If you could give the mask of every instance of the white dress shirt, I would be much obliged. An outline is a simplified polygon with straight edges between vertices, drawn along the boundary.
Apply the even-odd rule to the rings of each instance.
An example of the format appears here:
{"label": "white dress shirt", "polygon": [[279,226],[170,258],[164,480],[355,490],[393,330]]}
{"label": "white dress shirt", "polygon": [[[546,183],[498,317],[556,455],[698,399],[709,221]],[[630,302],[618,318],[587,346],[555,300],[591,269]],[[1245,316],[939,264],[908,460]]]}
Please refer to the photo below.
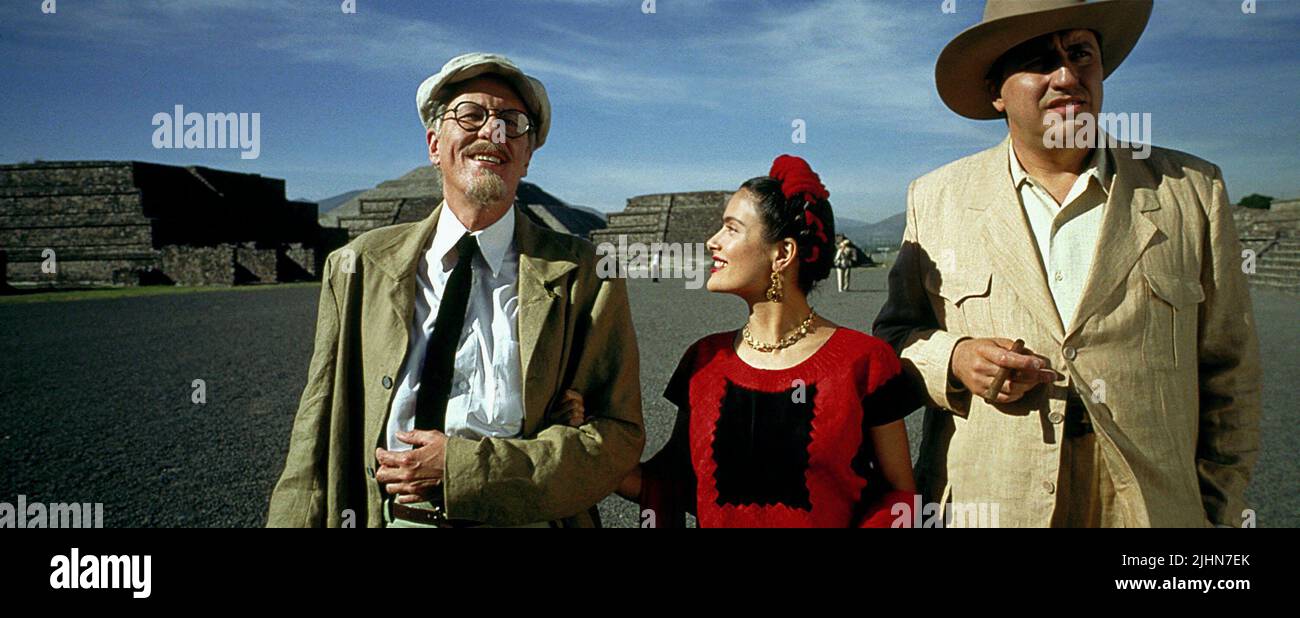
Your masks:
{"label": "white dress shirt", "polygon": [[1032,230],[1047,278],[1047,282],[1063,325],[1069,330],[1085,286],[1095,255],[1110,186],[1108,159],[1105,148],[1094,148],[1088,167],[1075,182],[1061,205],[1036,179],[1028,175],[1018,160],[1013,144],[1008,146],[1011,180],[1018,193]]}
{"label": "white dress shirt", "polygon": [[[513,207],[502,218],[484,230],[474,233],[481,252],[472,262],[472,280],[467,312],[455,355],[454,370],[445,416],[445,434],[475,439],[486,437],[515,437],[520,433],[524,417],[517,323],[519,304],[517,283],[519,258],[514,242],[515,215]],[[396,432],[413,430],[422,368],[445,286],[458,258],[454,246],[467,230],[444,203],[431,244],[419,262],[413,323],[409,324],[409,348],[398,377],[387,426],[388,450],[409,450],[411,446],[396,439]]]}

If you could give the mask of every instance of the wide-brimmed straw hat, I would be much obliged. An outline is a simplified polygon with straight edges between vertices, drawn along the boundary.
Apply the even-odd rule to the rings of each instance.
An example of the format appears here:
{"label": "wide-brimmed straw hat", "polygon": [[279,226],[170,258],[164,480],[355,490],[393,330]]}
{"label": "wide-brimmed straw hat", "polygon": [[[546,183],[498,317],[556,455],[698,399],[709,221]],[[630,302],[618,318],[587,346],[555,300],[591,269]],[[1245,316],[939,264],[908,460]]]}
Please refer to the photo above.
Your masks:
{"label": "wide-brimmed straw hat", "polygon": [[974,119],[993,119],[1002,117],[993,107],[986,84],[986,75],[1000,57],[1017,46],[1034,38],[1062,30],[1083,29],[1093,30],[1099,35],[1104,78],[1109,76],[1131,52],[1144,30],[1152,10],[1153,0],[987,0],[982,21],[959,34],[941,52],[935,67],[936,84],[941,98],[948,107],[962,116]]}

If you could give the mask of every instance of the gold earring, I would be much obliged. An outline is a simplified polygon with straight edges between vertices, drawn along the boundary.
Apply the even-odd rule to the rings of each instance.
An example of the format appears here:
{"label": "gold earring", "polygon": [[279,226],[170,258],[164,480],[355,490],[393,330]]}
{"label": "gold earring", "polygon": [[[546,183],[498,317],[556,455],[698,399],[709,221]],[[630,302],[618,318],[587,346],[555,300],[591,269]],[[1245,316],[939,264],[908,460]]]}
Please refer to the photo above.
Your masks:
{"label": "gold earring", "polygon": [[772,302],[782,302],[783,298],[783,279],[780,272],[774,270],[771,275],[771,282],[766,292],[766,299]]}

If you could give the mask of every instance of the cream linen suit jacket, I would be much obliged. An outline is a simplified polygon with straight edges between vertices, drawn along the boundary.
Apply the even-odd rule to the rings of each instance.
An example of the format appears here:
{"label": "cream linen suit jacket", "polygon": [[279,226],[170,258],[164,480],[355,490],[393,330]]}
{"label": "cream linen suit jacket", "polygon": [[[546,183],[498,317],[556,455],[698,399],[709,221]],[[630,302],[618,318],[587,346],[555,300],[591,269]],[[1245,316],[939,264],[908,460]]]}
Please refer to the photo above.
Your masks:
{"label": "cream linen suit jacket", "polygon": [[[1111,148],[1115,173],[1092,268],[1072,324],[1061,324],[1031,232],[1010,179],[1006,142],[947,165],[914,181],[909,189],[906,230],[900,254],[889,276],[890,294],[873,330],[897,349],[909,374],[923,385],[928,402],[916,476],[927,501],[940,503],[945,514],[957,505],[998,504],[999,526],[1048,526],[1059,497],[1056,487],[1061,464],[1066,389],[1076,389],[1086,404],[1124,523],[1131,526],[1240,526],[1247,506],[1243,496],[1259,451],[1260,371],[1257,340],[1241,251],[1219,167],[1186,154],[1153,147],[1148,159],[1135,159],[1130,148]],[[949,364],[954,345],[963,337],[1023,338],[1029,349],[1048,358],[1063,379],[1033,390],[1017,402],[999,406],[949,386]]]}

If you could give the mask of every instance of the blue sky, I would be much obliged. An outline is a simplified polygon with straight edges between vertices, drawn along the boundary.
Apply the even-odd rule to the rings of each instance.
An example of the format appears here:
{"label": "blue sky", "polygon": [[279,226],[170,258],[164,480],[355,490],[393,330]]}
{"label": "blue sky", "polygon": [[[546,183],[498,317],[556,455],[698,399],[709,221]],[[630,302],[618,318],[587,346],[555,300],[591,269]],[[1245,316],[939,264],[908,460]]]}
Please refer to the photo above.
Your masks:
{"label": "blue sky", "polygon": [[[556,112],[548,143],[535,155],[529,179],[569,202],[618,211],[633,194],[734,188],[746,178],[764,173],[773,157],[786,152],[803,156],[821,173],[839,215],[874,221],[903,210],[907,182],[936,166],[994,144],[1006,133],[1003,123],[964,120],[943,107],[933,86],[933,61],[950,37],[980,19],[982,0],[956,0],[956,14],[941,13],[941,0],[714,1],[657,0],[654,14],[643,14],[641,0],[547,0],[479,2],[444,0],[356,0],[357,14],[343,14],[340,0],[57,0],[57,13],[41,14],[41,0],[5,0],[0,14],[0,160],[131,159],[245,171],[286,179],[289,196],[315,199],[370,186],[428,162],[413,96],[420,81],[457,53],[476,50],[503,52],[546,83]],[[1300,0],[1259,0],[1255,14],[1243,14],[1241,0],[1157,0],[1151,24],[1131,57],[1105,84],[1106,111],[1150,112],[1155,144],[1188,151],[1222,165],[1233,200],[1253,191],[1283,197],[1300,197]],[[159,150],[152,147],[152,118],[178,104],[197,112],[261,113],[261,157],[242,161],[237,150]],[[791,122],[799,118],[807,123],[807,144],[791,143]]]}

